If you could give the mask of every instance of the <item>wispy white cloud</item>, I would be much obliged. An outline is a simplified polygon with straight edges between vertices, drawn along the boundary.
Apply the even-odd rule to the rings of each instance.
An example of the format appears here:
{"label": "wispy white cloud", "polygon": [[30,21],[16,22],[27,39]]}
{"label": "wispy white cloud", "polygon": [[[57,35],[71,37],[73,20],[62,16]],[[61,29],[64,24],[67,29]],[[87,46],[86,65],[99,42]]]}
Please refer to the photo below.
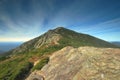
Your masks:
{"label": "wispy white cloud", "polygon": [[[103,22],[93,25],[87,26],[81,26],[84,28],[80,29],[78,29],[82,32],[86,32],[93,35],[96,34],[96,35],[100,33],[106,33],[108,31],[113,31],[120,30],[119,23],[120,25],[120,18],[115,18],[117,19],[110,20]],[[81,27],[76,27],[79,28]],[[86,27],[88,28],[85,28]]]}
{"label": "wispy white cloud", "polygon": [[42,33],[43,33],[41,29],[42,25],[41,27],[43,20],[44,22],[44,15],[43,17],[40,13],[39,15],[40,12],[37,10],[34,12],[30,14],[27,14],[23,12],[21,8],[21,4],[14,4],[15,8],[16,6],[14,13],[16,15],[9,15],[11,14],[5,11],[2,11],[0,17],[1,15],[0,19],[3,23],[4,22],[5,25],[1,27],[4,27],[9,30],[6,32],[5,31],[1,30],[0,32],[2,33],[4,32],[4,35],[1,35],[0,37],[14,37],[12,38],[17,37],[24,37],[22,36],[27,37],[31,37],[29,38],[33,37],[32,38],[41,34]]}
{"label": "wispy white cloud", "polygon": [[[120,28],[117,26],[120,25],[120,19],[119,12],[120,14],[119,7],[120,7],[119,4],[115,3],[114,6],[111,6],[112,2],[113,4],[112,0],[111,0],[109,4],[107,1],[99,0],[101,1],[93,0],[95,1],[87,0],[29,0],[31,1],[25,0],[13,0],[9,1],[5,1],[4,5],[0,6],[0,19],[3,23],[5,25],[0,24],[1,28],[0,26],[0,34],[4,34],[2,35],[0,35],[1,40],[3,37],[4,39],[9,38],[17,38],[16,40],[19,38],[32,38],[38,36],[43,33],[49,29],[54,28],[58,26],[61,26],[65,27],[81,32],[97,36],[98,37],[105,34],[106,35],[109,33],[117,34],[115,32],[119,30]],[[5,29],[7,30],[5,33]],[[105,38],[104,38],[104,39],[108,40]],[[104,1],[104,5],[103,3]]]}
{"label": "wispy white cloud", "polygon": [[116,40],[120,41],[119,35],[120,33],[120,26],[119,28],[120,22],[120,18],[116,18],[116,19],[105,21],[107,22],[101,22],[101,23],[89,26],[81,26],[84,28],[76,27],[76,31],[88,34],[95,36],[104,40],[111,41],[116,41]]}

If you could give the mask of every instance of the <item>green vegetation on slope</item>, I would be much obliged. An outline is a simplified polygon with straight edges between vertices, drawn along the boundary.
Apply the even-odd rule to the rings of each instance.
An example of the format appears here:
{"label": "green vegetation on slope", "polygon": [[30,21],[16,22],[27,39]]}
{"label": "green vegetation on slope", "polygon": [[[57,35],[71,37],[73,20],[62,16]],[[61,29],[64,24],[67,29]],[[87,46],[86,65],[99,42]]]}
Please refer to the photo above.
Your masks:
{"label": "green vegetation on slope", "polygon": [[17,57],[15,58],[11,59],[13,58],[4,61],[0,63],[0,80],[22,80],[32,67],[33,66],[32,63],[28,62],[29,61],[23,60],[25,59],[21,57]]}
{"label": "green vegetation on slope", "polygon": [[[0,80],[17,80],[21,79],[19,80],[24,80],[25,76],[31,71],[37,70],[42,68],[44,65],[48,63],[49,59],[49,57],[41,58],[43,56],[50,54],[55,51],[59,50],[60,49],[64,47],[57,45],[53,45],[55,46],[50,46],[46,48],[41,49],[43,48],[41,48],[30,51],[27,53],[20,53],[13,56],[13,58],[6,59],[6,57],[2,57],[0,61],[1,61],[0,66]],[[40,57],[39,58],[40,62],[35,66],[33,66],[32,62],[28,62],[30,61],[28,60],[34,56]]]}
{"label": "green vegetation on slope", "polygon": [[61,34],[62,35],[62,39],[59,41],[62,45],[66,46],[70,45],[69,46],[77,47],[84,46],[89,46],[100,47],[104,47],[109,48],[107,47],[111,48],[109,47],[114,48],[118,48],[118,46],[112,44],[103,40],[99,39],[89,35],[85,34],[78,33],[71,30],[66,29],[64,28],[65,29],[60,29],[57,33]]}
{"label": "green vegetation on slope", "polygon": [[0,56],[0,61],[3,61],[10,58],[9,56]]}
{"label": "green vegetation on slope", "polygon": [[38,65],[35,65],[32,69],[32,71],[36,70],[40,70],[44,65],[48,63],[49,59],[49,57],[47,57],[45,58],[40,61],[38,61],[40,62],[36,64]]}

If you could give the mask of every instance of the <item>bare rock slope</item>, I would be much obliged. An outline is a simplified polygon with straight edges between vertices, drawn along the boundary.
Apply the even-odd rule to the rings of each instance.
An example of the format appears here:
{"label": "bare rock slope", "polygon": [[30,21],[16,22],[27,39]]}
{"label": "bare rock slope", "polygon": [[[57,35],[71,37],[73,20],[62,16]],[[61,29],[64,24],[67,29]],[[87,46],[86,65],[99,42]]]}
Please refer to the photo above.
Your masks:
{"label": "bare rock slope", "polygon": [[32,72],[26,80],[120,80],[120,49],[107,48],[103,48],[87,47],[83,47],[75,48],[68,46],[52,54],[52,56],[50,56],[50,60],[47,65],[46,65],[40,70]]}

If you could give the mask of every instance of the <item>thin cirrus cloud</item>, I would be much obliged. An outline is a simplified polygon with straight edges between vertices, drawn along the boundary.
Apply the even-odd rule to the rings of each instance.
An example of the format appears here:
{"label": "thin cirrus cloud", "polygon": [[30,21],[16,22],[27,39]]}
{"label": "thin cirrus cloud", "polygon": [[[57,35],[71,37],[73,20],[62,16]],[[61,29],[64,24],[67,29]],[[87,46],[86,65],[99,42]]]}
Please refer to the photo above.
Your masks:
{"label": "thin cirrus cloud", "polygon": [[[95,36],[108,41],[117,40],[115,41],[119,40],[120,42],[120,38],[118,38],[118,35],[120,31],[120,26],[119,28],[120,22],[120,1],[118,0],[73,0],[1,0],[0,3],[0,35],[0,41],[5,41],[9,40],[18,41],[26,41],[42,34],[48,30],[51,29],[55,28],[58,26],[62,26],[71,29],[75,30],[75,31],[93,35],[94,36]],[[111,36],[109,35],[112,35],[112,38],[110,38]]]}
{"label": "thin cirrus cloud", "polygon": [[[98,37],[104,40],[114,41],[119,40],[120,40],[119,37],[120,31],[120,27],[118,26],[120,23],[120,18],[112,20],[111,20],[97,24],[89,26],[88,25],[86,29],[85,28],[79,29],[81,28],[76,28],[76,31],[80,32],[78,31],[82,32],[93,35],[94,36]],[[86,27],[87,26],[84,26],[82,27]]]}

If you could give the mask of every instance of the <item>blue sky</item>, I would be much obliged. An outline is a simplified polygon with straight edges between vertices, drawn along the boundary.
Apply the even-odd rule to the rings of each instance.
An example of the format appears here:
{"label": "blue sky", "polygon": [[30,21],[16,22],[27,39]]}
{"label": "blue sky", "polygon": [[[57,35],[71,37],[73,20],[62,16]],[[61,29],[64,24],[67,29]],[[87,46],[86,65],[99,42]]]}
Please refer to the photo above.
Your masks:
{"label": "blue sky", "polygon": [[0,41],[26,41],[33,38],[38,36],[50,29],[53,29],[60,26],[74,30],[81,33],[89,34],[107,41],[120,41],[120,0],[0,0]]}

